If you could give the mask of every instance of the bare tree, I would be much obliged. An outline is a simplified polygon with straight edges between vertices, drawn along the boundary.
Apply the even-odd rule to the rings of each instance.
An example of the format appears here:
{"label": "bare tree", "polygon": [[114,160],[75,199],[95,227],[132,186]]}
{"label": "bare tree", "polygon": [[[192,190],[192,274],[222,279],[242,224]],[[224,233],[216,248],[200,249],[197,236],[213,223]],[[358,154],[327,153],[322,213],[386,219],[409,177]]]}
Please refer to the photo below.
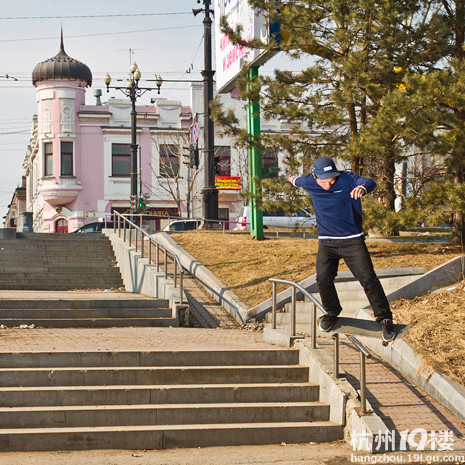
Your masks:
{"label": "bare tree", "polygon": [[182,154],[185,146],[189,146],[189,136],[188,132],[178,133],[163,133],[157,134],[156,138],[152,136],[152,148],[154,148],[150,168],[156,181],[155,185],[151,186],[155,197],[161,200],[166,200],[166,193],[170,200],[174,200],[178,210],[178,215],[182,216],[182,204],[185,204],[188,217],[191,217],[193,210],[193,199],[200,194],[200,187],[196,181],[201,169],[192,168],[182,163],[183,159]]}

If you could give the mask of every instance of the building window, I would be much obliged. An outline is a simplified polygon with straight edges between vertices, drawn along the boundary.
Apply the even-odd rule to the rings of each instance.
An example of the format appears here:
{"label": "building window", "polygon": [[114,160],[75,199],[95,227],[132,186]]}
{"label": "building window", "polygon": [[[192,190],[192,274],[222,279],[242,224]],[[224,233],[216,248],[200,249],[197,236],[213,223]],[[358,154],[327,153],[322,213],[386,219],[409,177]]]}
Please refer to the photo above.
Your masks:
{"label": "building window", "polygon": [[130,144],[112,144],[112,176],[125,177],[130,177]]}
{"label": "building window", "polygon": [[160,176],[165,178],[178,176],[179,172],[179,146],[172,144],[161,144],[159,148],[159,156],[160,154],[159,164]]}
{"label": "building window", "polygon": [[278,159],[277,154],[274,150],[267,148],[262,154],[262,178],[278,178]]}
{"label": "building window", "polygon": [[73,142],[69,142],[61,141],[61,176],[73,176]]}
{"label": "building window", "polygon": [[231,176],[231,150],[230,146],[219,146],[215,148],[215,174],[218,176]]}
{"label": "building window", "polygon": [[51,142],[47,142],[43,144],[44,154],[44,176],[52,176],[53,174],[53,143]]}

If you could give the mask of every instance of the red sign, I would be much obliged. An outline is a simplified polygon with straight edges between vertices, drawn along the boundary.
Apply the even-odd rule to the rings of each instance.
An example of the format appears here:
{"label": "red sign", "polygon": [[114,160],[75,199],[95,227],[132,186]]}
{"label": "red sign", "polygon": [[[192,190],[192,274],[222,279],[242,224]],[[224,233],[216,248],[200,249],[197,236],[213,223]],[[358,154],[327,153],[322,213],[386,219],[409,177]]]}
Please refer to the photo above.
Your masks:
{"label": "red sign", "polygon": [[215,187],[219,189],[221,189],[240,190],[242,186],[241,178],[239,177],[221,176],[216,176],[215,179]]}

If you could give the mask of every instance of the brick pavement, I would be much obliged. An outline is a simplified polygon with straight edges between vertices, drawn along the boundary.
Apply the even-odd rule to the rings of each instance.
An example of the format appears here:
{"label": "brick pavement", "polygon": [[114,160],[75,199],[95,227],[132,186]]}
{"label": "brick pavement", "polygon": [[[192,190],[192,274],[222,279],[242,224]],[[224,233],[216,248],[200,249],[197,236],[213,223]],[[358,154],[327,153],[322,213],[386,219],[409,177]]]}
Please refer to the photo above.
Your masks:
{"label": "brick pavement", "polygon": [[[390,431],[402,432],[407,430],[411,431],[417,428],[422,428],[428,431],[453,431],[455,437],[454,450],[465,450],[465,424],[457,417],[430,396],[412,384],[399,372],[395,370],[379,358],[374,355],[366,362],[367,399],[373,409],[382,419]],[[360,357],[359,352],[352,343],[341,338],[340,351],[340,369],[346,372],[346,378],[356,390],[360,389]],[[333,351],[333,343],[322,340],[321,343],[332,357]]]}

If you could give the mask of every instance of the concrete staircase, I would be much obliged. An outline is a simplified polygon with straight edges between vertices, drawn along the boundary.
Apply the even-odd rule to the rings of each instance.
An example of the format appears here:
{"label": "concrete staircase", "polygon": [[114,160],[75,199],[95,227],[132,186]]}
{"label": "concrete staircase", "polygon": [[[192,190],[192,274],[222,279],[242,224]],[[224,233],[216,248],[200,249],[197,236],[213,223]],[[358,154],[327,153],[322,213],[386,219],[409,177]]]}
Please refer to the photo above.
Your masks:
{"label": "concrete staircase", "polygon": [[86,235],[60,234],[32,234],[25,238],[5,239],[0,239],[0,290],[48,290],[59,291],[77,289],[100,289],[119,288],[123,286],[122,280],[109,239],[101,234]]}
{"label": "concrete staircase", "polygon": [[309,368],[299,365],[299,351],[279,350],[230,350],[232,351],[150,352],[0,353],[0,451],[82,450],[87,449],[156,449],[180,447],[199,447],[256,444],[325,442],[343,439],[343,426],[330,422],[330,406],[319,401],[319,387],[309,381]]}
{"label": "concrete staircase", "polygon": [[[353,277],[347,277],[347,272],[343,272],[341,278],[336,278],[335,284],[343,310],[340,316],[353,317],[358,310],[370,305],[362,287],[358,281]],[[401,269],[397,270],[382,270],[378,271],[378,276],[386,294],[387,295],[418,278],[420,274],[406,274],[409,269]],[[297,302],[296,307],[296,333],[311,334],[312,304],[305,302]],[[291,314],[290,313],[290,304],[286,304],[282,311],[277,312],[277,326],[281,329],[288,330],[290,327]],[[320,302],[320,297],[315,284],[309,290],[311,294]],[[266,314],[265,318],[267,323],[271,323],[271,312]],[[321,312],[317,310],[317,317],[321,316]]]}
{"label": "concrete staircase", "polygon": [[55,328],[77,327],[86,328],[124,327],[158,327],[179,326],[178,318],[172,318],[172,311],[169,307],[169,302],[164,299],[140,298],[129,297],[110,300],[81,299],[77,300],[67,299],[65,295],[63,299],[19,300],[0,299],[0,323],[8,327],[15,327],[23,325],[35,325],[36,327]]}

